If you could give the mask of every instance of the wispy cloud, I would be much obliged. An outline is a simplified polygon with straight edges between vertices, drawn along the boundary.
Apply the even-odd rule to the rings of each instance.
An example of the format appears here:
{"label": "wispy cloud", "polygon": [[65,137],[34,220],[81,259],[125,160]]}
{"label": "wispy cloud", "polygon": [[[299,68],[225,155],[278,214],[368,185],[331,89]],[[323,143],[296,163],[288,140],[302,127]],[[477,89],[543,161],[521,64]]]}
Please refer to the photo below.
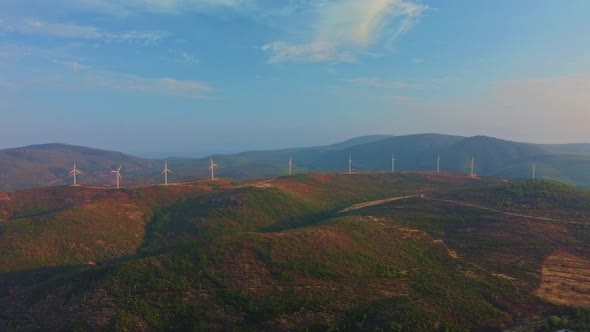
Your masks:
{"label": "wispy cloud", "polygon": [[65,66],[71,69],[71,71],[77,73],[81,71],[82,70],[86,70],[91,69],[91,66],[85,65],[82,64],[76,61],[56,60],[54,62],[61,65]]}
{"label": "wispy cloud", "polygon": [[363,86],[373,87],[385,89],[403,89],[411,87],[408,83],[399,81],[385,81],[377,78],[367,77],[361,77],[359,78],[349,79],[345,80],[345,82],[356,85]]}
{"label": "wispy cloud", "polygon": [[262,50],[269,53],[269,63],[288,62],[353,62],[362,54],[366,53],[368,49],[379,42],[381,46],[392,43],[397,37],[411,29],[414,24],[421,14],[427,7],[410,1],[400,0],[338,0],[331,2],[320,1],[316,3],[314,18],[307,18],[312,20],[313,29],[309,32],[308,41],[299,42],[283,41],[276,41],[262,45]]}
{"label": "wispy cloud", "polygon": [[147,78],[129,74],[94,71],[90,73],[91,84],[104,88],[127,91],[127,92],[153,94],[191,98],[196,98],[198,99],[210,97],[215,90],[212,86],[203,82],[190,80],[180,80],[172,78]]}
{"label": "wispy cloud", "polygon": [[406,103],[415,102],[421,99],[418,98],[409,96],[398,95],[394,95],[390,97],[393,101]]}
{"label": "wispy cloud", "polygon": [[[130,16],[142,13],[173,14],[192,12],[202,12],[215,11],[221,9],[227,9],[239,11],[256,7],[261,0],[55,0],[55,5],[70,11],[72,10],[104,14],[114,16]],[[24,6],[34,4],[36,0],[20,0]]]}
{"label": "wispy cloud", "polygon": [[69,70],[70,74],[64,73],[61,80],[54,80],[55,84],[61,84],[72,89],[86,89],[86,88],[120,92],[139,94],[170,96],[199,99],[212,97],[216,90],[213,86],[204,82],[192,80],[181,80],[173,78],[148,78],[136,75],[95,69],[91,66],[82,64],[75,61],[54,61],[63,66]]}
{"label": "wispy cloud", "polygon": [[185,51],[181,53],[181,57],[184,62],[192,64],[196,64],[199,63],[199,59],[192,54],[188,52]]}
{"label": "wispy cloud", "polygon": [[419,58],[415,57],[411,59],[411,63],[414,64],[420,64],[424,63],[425,60],[421,58]]}
{"label": "wispy cloud", "polygon": [[27,18],[18,20],[0,20],[0,29],[9,32],[33,35],[38,35],[69,39],[77,39],[100,40],[109,43],[117,43],[126,42],[147,45],[155,44],[160,40],[168,36],[168,33],[163,31],[135,31],[113,32],[108,32],[96,27],[73,24],[56,23],[48,22],[34,18]]}
{"label": "wispy cloud", "polygon": [[7,45],[5,46],[0,46],[0,59],[7,58],[11,58],[31,53],[30,49],[26,48],[22,46],[14,45]]}

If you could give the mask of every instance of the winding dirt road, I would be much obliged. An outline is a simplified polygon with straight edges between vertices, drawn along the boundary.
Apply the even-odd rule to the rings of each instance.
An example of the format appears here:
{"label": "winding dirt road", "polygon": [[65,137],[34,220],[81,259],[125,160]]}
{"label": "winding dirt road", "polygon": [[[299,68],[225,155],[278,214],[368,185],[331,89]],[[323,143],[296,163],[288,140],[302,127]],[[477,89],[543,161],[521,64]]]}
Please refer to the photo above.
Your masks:
{"label": "winding dirt road", "polygon": [[337,212],[340,213],[344,213],[353,211],[368,207],[379,205],[395,201],[413,198],[420,198],[426,200],[442,202],[451,204],[464,206],[492,212],[514,217],[524,218],[536,220],[557,222],[571,224],[581,224],[584,222],[567,220],[544,217],[522,214],[503,211],[487,207],[453,200],[430,198],[423,194],[414,194],[416,195],[411,195],[395,197],[384,199],[361,203],[355,204]]}
{"label": "winding dirt road", "polygon": [[485,210],[497,213],[515,217],[525,218],[537,220],[547,221],[551,221],[563,223],[577,224],[581,224],[583,222],[576,221],[564,220],[552,218],[543,217],[521,214],[508,212],[486,207],[467,203],[451,200],[430,198],[425,196],[425,194],[421,194],[419,197],[426,200],[443,202],[458,205],[465,206],[478,209]]}

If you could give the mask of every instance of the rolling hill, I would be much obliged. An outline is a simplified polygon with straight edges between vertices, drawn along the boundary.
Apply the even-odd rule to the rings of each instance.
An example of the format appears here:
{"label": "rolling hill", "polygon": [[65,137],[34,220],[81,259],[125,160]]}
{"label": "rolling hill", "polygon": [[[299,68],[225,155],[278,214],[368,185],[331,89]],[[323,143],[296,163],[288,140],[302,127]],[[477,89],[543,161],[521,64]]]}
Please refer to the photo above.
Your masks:
{"label": "rolling hill", "polygon": [[249,330],[334,329],[345,330],[444,331],[569,328],[583,330],[590,326],[590,275],[590,192],[550,181],[519,181],[445,173],[411,173],[303,174],[287,177],[239,182],[224,179],[154,186],[150,185],[119,189],[59,186],[0,194],[0,330]]}
{"label": "rolling hill", "polygon": [[[215,161],[221,167],[216,170],[220,176],[241,180],[285,175],[288,171],[287,162],[292,156],[296,173],[320,172],[347,172],[349,154],[352,155],[354,171],[391,171],[391,156],[395,154],[395,167],[397,171],[424,171],[435,170],[437,156],[441,155],[441,170],[458,173],[468,173],[471,157],[475,158],[475,170],[477,174],[518,178],[530,178],[532,163],[537,163],[537,177],[556,180],[583,187],[590,187],[590,179],[586,171],[590,165],[590,150],[586,144],[540,145],[508,141],[484,136],[465,137],[435,134],[418,134],[402,136],[374,135],[358,137],[344,142],[323,146],[263,151],[251,151],[230,155],[214,155]],[[144,159],[117,152],[60,144],[46,144],[0,151],[0,190],[7,191],[54,185],[63,185],[71,182],[68,173],[74,161],[84,173],[78,179],[85,184],[105,186],[114,186],[114,177],[111,170],[122,164],[123,186],[160,183],[163,160]],[[172,170],[171,181],[189,181],[208,177],[209,158],[172,158],[167,159]]]}

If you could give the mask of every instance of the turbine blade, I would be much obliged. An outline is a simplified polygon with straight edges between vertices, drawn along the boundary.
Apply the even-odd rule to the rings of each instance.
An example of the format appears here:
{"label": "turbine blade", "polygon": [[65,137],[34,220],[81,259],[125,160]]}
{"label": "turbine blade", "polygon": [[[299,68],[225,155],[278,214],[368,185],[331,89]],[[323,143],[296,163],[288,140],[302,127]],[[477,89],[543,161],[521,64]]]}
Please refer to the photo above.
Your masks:
{"label": "turbine blade", "polygon": [[117,170],[118,171],[120,171],[122,167],[122,163]]}

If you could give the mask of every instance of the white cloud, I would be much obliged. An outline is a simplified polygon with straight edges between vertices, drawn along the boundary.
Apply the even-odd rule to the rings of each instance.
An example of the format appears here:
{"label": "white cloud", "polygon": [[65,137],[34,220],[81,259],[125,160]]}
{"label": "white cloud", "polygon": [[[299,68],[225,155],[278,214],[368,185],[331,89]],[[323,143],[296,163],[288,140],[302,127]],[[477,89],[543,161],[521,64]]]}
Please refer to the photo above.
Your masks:
{"label": "white cloud", "polygon": [[96,27],[73,24],[55,23],[47,22],[34,18],[25,18],[27,19],[9,21],[5,20],[0,20],[0,29],[5,31],[26,34],[47,36],[59,38],[72,39],[79,39],[100,40],[110,43],[115,43],[126,42],[147,45],[155,44],[160,40],[166,37],[168,33],[161,31],[127,31],[114,33],[105,31]]}
{"label": "white cloud", "polygon": [[401,0],[338,0],[331,2],[319,2],[316,8],[316,14],[312,24],[313,28],[307,41],[299,42],[276,41],[263,45],[262,50],[270,54],[269,63],[283,62],[347,62],[354,61],[376,43],[387,44],[392,42],[400,35],[409,30],[426,7],[409,1]]}
{"label": "white cloud", "polygon": [[376,78],[366,77],[357,78],[345,80],[345,82],[361,86],[375,87],[385,89],[403,89],[411,87],[408,83],[399,81],[384,81],[380,79]]}

